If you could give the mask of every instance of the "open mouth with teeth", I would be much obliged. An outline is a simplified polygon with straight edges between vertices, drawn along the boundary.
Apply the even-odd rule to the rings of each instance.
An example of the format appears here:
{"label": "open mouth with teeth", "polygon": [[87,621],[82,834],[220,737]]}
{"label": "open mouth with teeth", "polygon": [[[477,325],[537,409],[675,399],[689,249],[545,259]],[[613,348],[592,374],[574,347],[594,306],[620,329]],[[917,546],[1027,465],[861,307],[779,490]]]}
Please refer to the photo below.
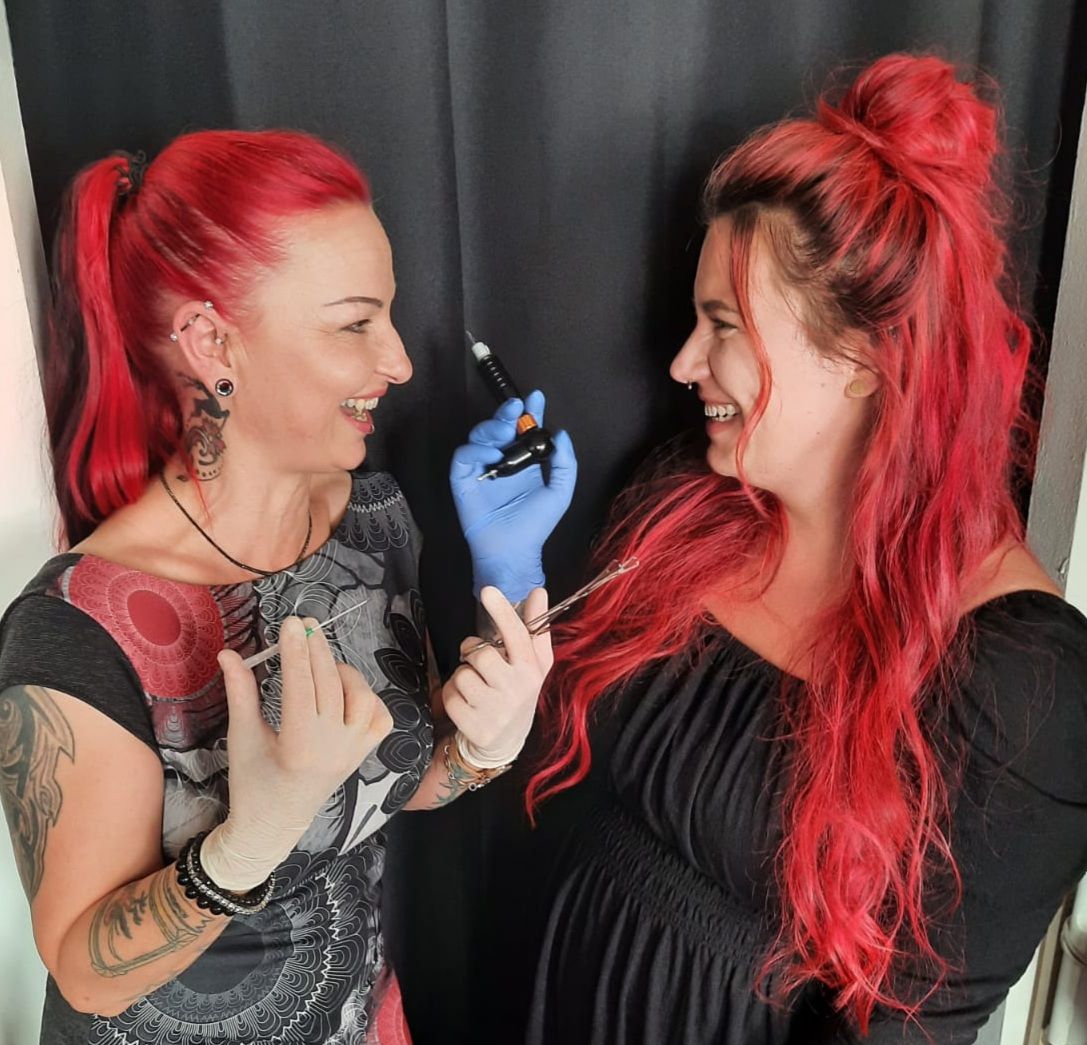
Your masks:
{"label": "open mouth with teeth", "polygon": [[739,408],[732,402],[720,404],[706,403],[704,407],[705,415],[709,421],[726,422],[731,420],[740,414]]}
{"label": "open mouth with teeth", "polygon": [[359,425],[366,426],[372,429],[373,423],[370,415],[372,411],[376,409],[379,403],[378,397],[367,399],[348,398],[341,402],[340,409],[348,419]]}

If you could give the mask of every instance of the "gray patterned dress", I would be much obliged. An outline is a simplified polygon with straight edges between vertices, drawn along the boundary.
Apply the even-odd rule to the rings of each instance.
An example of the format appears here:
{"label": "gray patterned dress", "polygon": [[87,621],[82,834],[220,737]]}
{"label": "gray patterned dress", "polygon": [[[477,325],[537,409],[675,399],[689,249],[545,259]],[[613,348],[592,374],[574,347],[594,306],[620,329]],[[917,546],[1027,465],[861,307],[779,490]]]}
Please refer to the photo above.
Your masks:
{"label": "gray patterned dress", "polygon": [[[335,656],[361,670],[392,713],[395,729],[331,797],[278,872],[273,902],[256,916],[235,918],[216,942],[186,971],[113,1019],[73,1012],[49,981],[41,1041],[109,1045],[200,1045],[265,1042],[355,1044],[374,1040],[374,985],[386,980],[379,909],[385,842],[382,826],[413,795],[432,754],[432,723],[427,703],[425,621],[417,583],[418,533],[398,485],[388,474],[358,472],[344,519],[327,542],[295,567],[254,583],[202,587],[165,580],[88,555],[66,554],[49,561],[6,614],[0,636],[0,685],[46,685],[91,703],[150,745],[162,763],[165,786],[162,847],[170,861],[189,837],[220,822],[227,813],[229,764],[226,746],[227,706],[215,655],[225,646],[247,657],[276,642],[281,621],[290,614],[323,620],[357,605],[328,629]],[[278,724],[282,689],[277,656],[257,669],[265,720]],[[52,654],[31,664],[23,650],[42,649],[43,635]]]}

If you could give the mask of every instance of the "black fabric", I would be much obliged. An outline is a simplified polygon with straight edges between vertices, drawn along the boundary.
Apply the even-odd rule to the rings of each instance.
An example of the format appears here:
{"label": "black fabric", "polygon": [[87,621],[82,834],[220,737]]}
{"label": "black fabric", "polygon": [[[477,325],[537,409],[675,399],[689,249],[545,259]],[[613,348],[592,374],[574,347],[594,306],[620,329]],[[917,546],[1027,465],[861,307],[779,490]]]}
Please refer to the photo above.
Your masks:
{"label": "black fabric", "polygon": [[[646,449],[698,419],[699,404],[667,380],[665,365],[687,332],[698,243],[697,190],[713,159],[756,126],[795,110],[814,95],[829,69],[898,49],[934,49],[991,73],[1003,88],[1017,188],[1017,274],[1044,332],[1052,319],[1087,64],[1087,12],[1073,0],[920,0],[888,6],[857,0],[699,0],[518,4],[495,0],[357,5],[328,0],[293,5],[248,1],[8,0],[7,11],[27,144],[44,234],[51,239],[61,188],[80,166],[117,148],[156,150],[182,130],[201,127],[295,125],[339,141],[367,168],[394,248],[399,291],[394,313],[415,366],[414,381],[387,397],[371,459],[396,474],[427,537],[422,583],[438,659],[447,670],[474,619],[466,554],[445,484],[450,452],[491,405],[462,350],[463,325],[490,342],[525,389],[538,384],[549,394],[549,421],[572,430],[581,464],[573,507],[550,543],[545,560],[554,596],[568,594],[581,578],[586,547],[612,497]],[[537,897],[568,827],[584,815],[589,790],[552,802],[553,825],[530,834],[521,809],[521,771],[438,813],[398,818],[389,853],[387,924],[416,1041],[508,1045],[520,1036],[541,927]]]}
{"label": "black fabric", "polygon": [[0,691],[13,686],[41,686],[70,694],[107,716],[158,753],[141,684],[130,662],[113,638],[85,612],[58,598],[38,593],[57,575],[80,558],[75,555],[63,555],[49,561],[27,588],[33,590],[13,603],[0,623]]}
{"label": "black fabric", "polygon": [[[757,976],[781,926],[773,858],[781,843],[780,797],[788,768],[790,744],[778,739],[781,674],[718,628],[708,629],[699,646],[648,672],[623,693],[614,712],[618,733],[606,762],[607,788],[573,845],[553,891],[529,1034],[530,1045],[657,1045],[793,1045],[860,1040],[837,1020],[819,990],[810,990],[786,1008],[767,1004],[756,991]],[[1082,772],[1082,752],[1087,749],[1087,619],[1063,602],[1044,593],[1017,593],[986,604],[973,614],[975,653],[969,678],[953,698],[945,751],[962,770],[961,786],[954,784],[950,841],[963,878],[963,904],[950,916],[946,879],[937,877],[926,898],[938,950],[954,967],[945,984],[922,1008],[919,1027],[879,1012],[866,1042],[968,1043],[1025,969],[1060,902],[1087,869],[1087,783]],[[914,1002],[929,993],[932,973],[918,962],[897,974],[896,994]],[[763,985],[771,996],[778,982],[772,974]]]}

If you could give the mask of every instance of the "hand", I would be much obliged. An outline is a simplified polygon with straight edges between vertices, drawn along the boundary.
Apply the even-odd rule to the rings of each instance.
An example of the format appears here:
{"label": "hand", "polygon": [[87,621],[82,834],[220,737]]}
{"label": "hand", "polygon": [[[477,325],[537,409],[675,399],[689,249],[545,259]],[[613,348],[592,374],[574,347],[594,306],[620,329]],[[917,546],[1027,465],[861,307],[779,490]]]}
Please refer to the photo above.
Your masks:
{"label": "hand", "polygon": [[[553,662],[550,634],[531,635],[513,607],[497,588],[485,587],[481,593],[481,599],[503,640],[504,650],[487,644],[475,652],[467,652],[483,640],[471,636],[462,643],[461,650],[466,662],[456,669],[443,688],[442,694],[446,712],[463,737],[462,755],[475,767],[492,768],[508,764],[520,753],[532,724],[541,688]],[[525,604],[526,618],[530,619],[546,611],[548,602],[546,590],[538,588],[531,592]]]}
{"label": "hand", "polygon": [[510,601],[517,602],[545,582],[542,561],[543,545],[570,504],[576,482],[577,464],[572,442],[564,430],[554,435],[554,451],[549,462],[549,481],[545,484],[541,467],[535,464],[513,475],[479,482],[478,476],[502,457],[502,449],[516,438],[516,421],[524,411],[531,413],[542,427],[544,420],[545,400],[542,391],[533,391],[525,401],[511,399],[501,406],[492,418],[477,425],[469,435],[469,442],[454,451],[450,472],[450,483],[461,527],[472,554],[475,594],[485,585],[497,586]]}
{"label": "hand", "polygon": [[393,728],[390,713],[355,667],[336,662],[320,627],[307,637],[304,629],[317,623],[292,617],[284,620],[279,635],[282,672],[281,728],[278,733],[261,717],[256,679],[235,651],[223,651],[219,656],[228,698],[229,812],[226,821],[212,831],[201,846],[201,861],[213,881],[228,891],[245,892],[261,883],[289,854],[326,800]]}

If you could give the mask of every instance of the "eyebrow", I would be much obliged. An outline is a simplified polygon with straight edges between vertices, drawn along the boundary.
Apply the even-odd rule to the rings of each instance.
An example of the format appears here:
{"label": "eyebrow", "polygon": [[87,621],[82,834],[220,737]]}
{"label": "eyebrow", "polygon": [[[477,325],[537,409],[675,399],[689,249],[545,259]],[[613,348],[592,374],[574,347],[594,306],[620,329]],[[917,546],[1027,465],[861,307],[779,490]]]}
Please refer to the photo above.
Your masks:
{"label": "eyebrow", "polygon": [[712,299],[701,302],[701,307],[702,311],[707,313],[715,311],[726,311],[740,316],[738,309],[719,299]]}
{"label": "eyebrow", "polygon": [[384,303],[379,299],[366,296],[351,296],[327,303],[322,307],[330,307],[347,303],[359,303],[372,305],[379,308],[383,307]]}

